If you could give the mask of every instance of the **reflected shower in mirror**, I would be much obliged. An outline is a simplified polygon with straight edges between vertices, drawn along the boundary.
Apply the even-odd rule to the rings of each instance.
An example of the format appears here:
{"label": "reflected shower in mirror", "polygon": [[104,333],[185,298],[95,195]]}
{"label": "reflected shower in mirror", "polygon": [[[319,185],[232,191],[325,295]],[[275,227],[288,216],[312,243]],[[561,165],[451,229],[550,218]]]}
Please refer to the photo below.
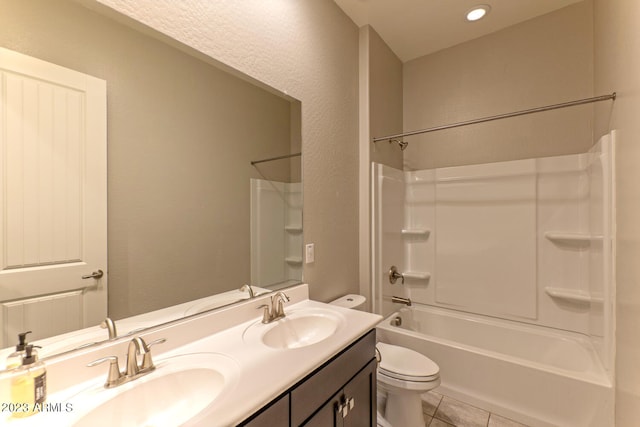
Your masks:
{"label": "reflected shower in mirror", "polygon": [[[252,161],[301,153],[301,103],[151,30],[92,1],[66,2],[3,0],[0,18],[0,46],[106,81],[107,115],[107,232],[108,262],[102,284],[108,289],[108,316],[115,320],[120,334],[250,297],[248,292],[238,290],[245,284],[252,284],[260,292],[301,282],[302,207],[300,155],[252,165]],[[21,316],[17,324],[5,323],[6,303],[19,304],[26,297],[18,292],[11,299],[0,300],[2,347],[14,345],[19,331],[34,330],[29,339],[36,343],[49,336],[91,326],[102,334],[78,332],[78,343],[41,349],[44,356],[88,342],[107,340],[107,332],[98,328],[101,318],[87,325],[79,317],[61,330],[45,331],[44,324],[52,323],[45,298],[34,295],[41,309],[31,310],[48,318]],[[252,215],[252,199],[259,188],[277,189],[277,196],[268,202],[274,211],[264,218]],[[264,213],[267,206],[253,204]]]}
{"label": "reflected shower in mirror", "polygon": [[[302,276],[302,189],[299,175],[299,161],[292,162],[288,159],[299,157],[300,152],[251,162],[261,173],[262,179],[251,178],[251,281],[255,286],[274,288],[298,283]],[[289,170],[289,180],[285,176],[278,179],[268,179],[278,171]]]}

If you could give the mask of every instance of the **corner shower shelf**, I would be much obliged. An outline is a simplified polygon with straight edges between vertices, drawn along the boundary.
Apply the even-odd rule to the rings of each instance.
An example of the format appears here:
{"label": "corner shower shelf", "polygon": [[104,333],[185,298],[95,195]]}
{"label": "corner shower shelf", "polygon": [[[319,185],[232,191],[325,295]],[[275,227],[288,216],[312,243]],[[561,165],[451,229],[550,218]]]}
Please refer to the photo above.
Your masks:
{"label": "corner shower shelf", "polygon": [[563,288],[551,287],[545,287],[545,292],[550,296],[555,299],[560,299],[580,303],[586,304],[595,303],[603,303],[603,298],[595,297],[590,293],[586,291]]}
{"label": "corner shower shelf", "polygon": [[427,272],[404,272],[403,275],[405,279],[424,280],[429,280],[431,276],[431,274]]}
{"label": "corner shower shelf", "polygon": [[295,265],[302,265],[303,262],[301,257],[289,257],[285,258],[285,260],[288,264]]}
{"label": "corner shower shelf", "polygon": [[430,234],[430,230],[428,229],[402,229],[400,233],[404,236],[411,237],[417,237],[428,238]]}
{"label": "corner shower shelf", "polygon": [[602,240],[602,235],[593,235],[585,233],[552,232],[545,232],[544,236],[549,240],[555,243],[560,244],[571,246],[580,247],[586,247],[590,245],[591,241]]}

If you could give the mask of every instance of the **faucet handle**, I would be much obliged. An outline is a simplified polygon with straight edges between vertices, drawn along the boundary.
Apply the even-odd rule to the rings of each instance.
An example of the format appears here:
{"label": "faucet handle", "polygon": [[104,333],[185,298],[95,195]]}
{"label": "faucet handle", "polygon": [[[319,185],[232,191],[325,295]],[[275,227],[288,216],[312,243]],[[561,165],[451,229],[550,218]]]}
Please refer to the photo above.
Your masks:
{"label": "faucet handle", "polygon": [[257,309],[264,309],[262,323],[265,324],[269,323],[271,320],[271,313],[270,306],[267,304],[263,304],[259,306],[258,305]]}
{"label": "faucet handle", "polygon": [[160,338],[149,343],[145,345],[145,352],[143,356],[142,364],[139,370],[151,370],[155,369],[152,359],[150,348],[155,345],[164,343],[167,341],[166,338]]}
{"label": "faucet handle", "polygon": [[392,265],[390,268],[388,273],[389,279],[390,284],[395,284],[398,278],[402,279],[400,280],[403,285],[405,281],[405,278],[403,274],[399,272],[396,266]]}
{"label": "faucet handle", "polygon": [[110,363],[107,380],[104,385],[105,388],[109,388],[114,387],[120,384],[124,378],[124,376],[121,372],[119,368],[118,360],[117,356],[108,356],[92,361],[85,366],[92,367],[100,364],[104,362],[109,361]]}
{"label": "faucet handle", "polygon": [[153,346],[157,344],[161,344],[166,342],[168,340],[165,338],[162,338],[155,340],[147,344],[147,351],[149,351],[148,349]]}

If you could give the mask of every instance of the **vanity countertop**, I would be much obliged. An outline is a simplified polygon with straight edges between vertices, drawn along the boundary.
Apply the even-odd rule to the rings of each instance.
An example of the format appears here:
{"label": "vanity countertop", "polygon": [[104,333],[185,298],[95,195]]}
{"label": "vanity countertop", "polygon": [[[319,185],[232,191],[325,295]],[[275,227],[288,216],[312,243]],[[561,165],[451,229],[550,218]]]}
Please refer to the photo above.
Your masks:
{"label": "vanity countertop", "polygon": [[[300,285],[304,287],[287,293],[294,296],[291,303],[285,305],[285,313],[290,316],[276,322],[287,322],[301,314],[310,313],[322,317],[323,312],[340,321],[340,327],[319,342],[303,345],[297,348],[280,349],[267,346],[261,340],[264,331],[276,324],[262,325],[262,310],[257,310],[259,304],[269,300],[268,296],[217,312],[213,312],[143,335],[147,343],[159,338],[167,338],[167,343],[153,347],[154,359],[159,367],[166,360],[179,360],[178,355],[214,354],[232,361],[237,368],[228,387],[209,405],[183,425],[227,426],[236,425],[289,389],[305,376],[328,361],[336,354],[370,330],[381,320],[380,316],[309,300],[307,285]],[[47,402],[54,404],[72,402],[77,406],[87,406],[70,397],[90,388],[97,389],[96,384],[103,384],[108,367],[84,368],[87,362],[109,354],[109,349],[77,355],[74,360],[51,367],[50,384],[62,378],[63,372],[75,368],[85,374],[90,371],[91,377],[80,378],[64,388],[60,388],[49,394]],[[74,407],[70,413],[55,411],[39,414],[19,420],[7,418],[6,413],[0,416],[8,425],[23,426],[42,425],[47,422],[53,425],[73,425],[88,409],[84,407]],[[147,381],[143,378],[108,391],[116,394],[119,387],[135,387],[136,381]],[[123,342],[120,347],[111,348],[111,353],[122,354],[127,342]],[[231,317],[236,319],[231,327],[225,327]],[[151,380],[158,372],[152,372],[146,376]],[[210,326],[213,332],[207,333],[202,331]]]}

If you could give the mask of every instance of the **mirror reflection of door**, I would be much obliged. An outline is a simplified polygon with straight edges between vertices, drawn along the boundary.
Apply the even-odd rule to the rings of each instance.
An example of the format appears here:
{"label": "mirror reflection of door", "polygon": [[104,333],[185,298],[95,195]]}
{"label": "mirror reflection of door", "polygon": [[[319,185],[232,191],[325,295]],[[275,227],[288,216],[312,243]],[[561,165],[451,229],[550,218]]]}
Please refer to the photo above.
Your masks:
{"label": "mirror reflection of door", "polygon": [[[0,186],[0,348],[14,344],[18,333],[31,329],[31,341],[97,324],[107,315],[106,104],[106,81],[5,49],[0,49],[0,143],[1,147]],[[88,277],[99,270],[106,273],[101,277]]]}

